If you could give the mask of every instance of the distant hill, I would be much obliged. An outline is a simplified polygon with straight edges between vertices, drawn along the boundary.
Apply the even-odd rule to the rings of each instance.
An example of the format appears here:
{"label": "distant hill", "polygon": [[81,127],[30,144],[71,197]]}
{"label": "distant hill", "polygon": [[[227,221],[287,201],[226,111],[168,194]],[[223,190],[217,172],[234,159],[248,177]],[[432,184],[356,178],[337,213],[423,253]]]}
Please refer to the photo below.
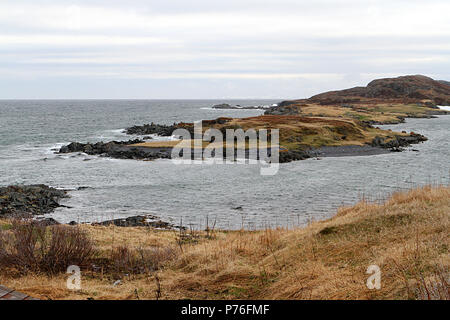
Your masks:
{"label": "distant hill", "polygon": [[446,81],[437,81],[422,75],[414,75],[412,76],[403,76],[395,78],[389,78],[374,80],[365,87],[358,87],[337,91],[332,91],[319,94],[307,99],[310,102],[325,104],[332,104],[365,102],[368,100],[402,100],[406,102],[419,102],[428,101],[434,104],[443,105],[450,105],[450,83]]}
{"label": "distant hill", "polygon": [[440,83],[450,86],[450,81],[440,80],[439,81]]}

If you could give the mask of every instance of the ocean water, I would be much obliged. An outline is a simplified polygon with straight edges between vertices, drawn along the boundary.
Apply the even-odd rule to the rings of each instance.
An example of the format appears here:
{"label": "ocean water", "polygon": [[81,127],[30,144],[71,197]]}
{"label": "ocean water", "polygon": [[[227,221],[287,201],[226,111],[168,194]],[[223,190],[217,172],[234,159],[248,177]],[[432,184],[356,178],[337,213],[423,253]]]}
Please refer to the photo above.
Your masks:
{"label": "ocean water", "polygon": [[[435,119],[409,119],[403,124],[382,127],[398,131],[413,131],[426,135],[430,141],[413,146],[404,152],[371,156],[310,159],[280,165],[278,175],[262,177],[259,165],[175,165],[170,160],[142,161],[112,159],[82,154],[55,154],[52,150],[72,141],[89,142],[116,140],[127,140],[131,137],[120,132],[126,127],[152,122],[169,124],[175,122],[216,118],[220,116],[243,117],[263,114],[262,110],[213,110],[210,106],[224,102],[243,105],[269,105],[280,101],[266,100],[91,100],[10,101],[3,100],[0,104],[0,185],[23,184],[47,184],[55,187],[69,189],[71,197],[61,202],[71,208],[58,208],[51,216],[62,222],[89,222],[149,213],[156,215],[167,221],[202,228],[207,220],[218,228],[262,228],[268,226],[294,226],[332,216],[339,206],[353,204],[363,197],[376,201],[385,199],[390,192],[430,183],[450,184],[450,116],[441,116]],[[79,191],[78,187],[89,187]]]}

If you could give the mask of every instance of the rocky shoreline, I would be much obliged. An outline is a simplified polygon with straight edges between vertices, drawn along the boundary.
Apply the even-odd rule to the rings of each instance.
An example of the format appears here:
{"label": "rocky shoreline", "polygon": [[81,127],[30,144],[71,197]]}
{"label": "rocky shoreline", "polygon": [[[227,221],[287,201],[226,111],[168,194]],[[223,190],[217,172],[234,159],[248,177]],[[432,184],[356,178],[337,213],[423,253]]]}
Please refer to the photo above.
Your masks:
{"label": "rocky shoreline", "polygon": [[[335,154],[337,152],[332,150],[346,150],[342,152],[339,151],[340,156],[365,155],[369,155],[386,153],[391,151],[398,152],[403,151],[404,147],[423,142],[428,140],[425,136],[412,132],[407,136],[396,135],[393,139],[386,140],[386,138],[377,136],[372,141],[362,148],[356,145],[352,146],[341,146],[337,148],[333,146],[325,146],[318,148],[302,148],[286,150],[280,150],[279,155],[279,163],[284,163],[316,157],[320,154],[327,153]],[[143,140],[136,139],[134,140],[91,143],[82,143],[74,142],[62,147],[56,152],[60,154],[77,152],[119,159],[143,160],[148,161],[159,159],[172,159],[172,147],[162,147],[136,146],[135,144],[143,143]],[[175,130],[174,127],[151,124],[151,125],[136,126],[126,130],[135,133],[138,132],[148,134],[156,128],[164,128],[165,134],[169,135]],[[248,149],[245,152],[245,158],[248,159],[250,153]],[[196,159],[196,155],[192,149],[191,159]],[[265,151],[270,158],[271,155],[270,148]],[[235,149],[235,160],[239,152]],[[223,154],[226,155],[225,149]]]}
{"label": "rocky shoreline", "polygon": [[16,186],[0,187],[0,217],[19,216],[28,216],[41,215],[53,212],[57,207],[64,207],[59,204],[60,199],[68,197],[67,192],[68,191],[56,189],[45,185],[31,185],[27,186]]}
{"label": "rocky shoreline", "polygon": [[360,156],[378,155],[382,154],[386,154],[391,152],[391,150],[378,147],[374,147],[367,145],[362,146],[352,145],[346,146],[326,146],[315,149],[311,153],[315,158],[334,157]]}
{"label": "rocky shoreline", "polygon": [[370,144],[362,145],[364,146],[355,145],[333,146],[324,146],[317,148],[312,148],[308,150],[290,150],[286,152],[280,152],[280,163],[306,159],[310,158],[331,157],[358,156],[364,156],[384,154],[392,152],[402,152],[405,148],[428,140],[425,136],[418,134],[412,132],[409,136],[401,136],[397,135],[394,139],[386,141],[386,139],[382,137],[375,137]]}
{"label": "rocky shoreline", "polygon": [[[58,203],[61,199],[69,197],[67,190],[58,189],[44,185],[12,185],[14,186],[0,187],[0,218],[33,219],[39,224],[48,225],[57,225],[61,223],[50,217],[45,217],[46,214],[50,214],[56,209],[60,207],[67,207]],[[121,227],[148,227],[160,229],[177,229],[184,228],[161,220],[159,217],[149,214],[145,215],[140,215],[92,223],[79,223],[82,224],[88,224],[100,226],[106,226],[113,225]],[[77,222],[73,221],[68,225],[77,225]]]}
{"label": "rocky shoreline", "polygon": [[135,139],[137,140],[122,141],[100,142],[94,144],[92,143],[83,143],[73,142],[68,145],[62,147],[56,152],[60,154],[71,153],[85,153],[89,155],[95,155],[120,159],[146,160],[165,159],[170,159],[171,148],[157,148],[135,147],[129,145],[145,142],[143,140]]}
{"label": "rocky shoreline", "polygon": [[401,147],[402,148],[409,146],[412,144],[417,144],[429,140],[425,136],[412,132],[411,132],[409,136],[398,136],[400,135],[395,136],[395,139],[387,141],[383,138],[378,136],[373,139],[370,146],[375,147],[379,147],[385,149],[389,149],[392,151],[402,151]]}
{"label": "rocky shoreline", "polygon": [[412,118],[421,119],[430,119],[437,118],[437,116],[444,115],[450,115],[450,112],[448,111],[438,109],[431,111],[427,111],[425,115],[410,115],[406,117],[402,117],[400,116],[396,118],[399,120],[393,121],[372,121],[374,120],[366,121],[362,121],[365,123],[369,125],[389,125],[396,124],[405,123],[407,118],[409,118],[414,119]]}
{"label": "rocky shoreline", "polygon": [[89,224],[96,226],[110,226],[112,225],[120,227],[149,227],[153,228],[170,230],[177,229],[186,229],[181,226],[177,226],[167,222],[162,221],[159,217],[149,214],[147,215],[140,215],[103,221],[104,222],[94,222]]}

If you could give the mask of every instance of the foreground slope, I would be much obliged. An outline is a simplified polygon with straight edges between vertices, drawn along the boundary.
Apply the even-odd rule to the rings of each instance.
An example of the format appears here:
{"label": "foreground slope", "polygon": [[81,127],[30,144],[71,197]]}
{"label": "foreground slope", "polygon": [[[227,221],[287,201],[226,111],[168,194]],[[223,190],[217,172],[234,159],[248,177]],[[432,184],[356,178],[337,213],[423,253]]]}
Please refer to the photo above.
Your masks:
{"label": "foreground slope", "polygon": [[[158,248],[167,254],[154,255],[161,264],[159,269],[142,273],[89,270],[83,271],[82,291],[70,291],[66,289],[66,274],[50,278],[36,274],[19,275],[3,270],[0,274],[0,283],[33,296],[45,299],[153,299],[157,297],[163,299],[322,299],[449,299],[449,244],[450,187],[433,187],[429,186],[395,194],[382,203],[361,202],[352,207],[341,208],[335,217],[325,221],[315,222],[304,228],[297,228],[293,230],[273,229],[252,232],[248,231],[169,232],[142,228],[120,228],[93,226],[84,226],[95,242],[103,260],[111,259],[119,246],[128,258],[119,261],[129,261],[129,255],[139,256],[139,248]],[[369,290],[365,284],[369,275],[365,273],[369,265],[378,265],[381,270],[381,290]],[[113,285],[117,279],[121,280],[120,285]]]}

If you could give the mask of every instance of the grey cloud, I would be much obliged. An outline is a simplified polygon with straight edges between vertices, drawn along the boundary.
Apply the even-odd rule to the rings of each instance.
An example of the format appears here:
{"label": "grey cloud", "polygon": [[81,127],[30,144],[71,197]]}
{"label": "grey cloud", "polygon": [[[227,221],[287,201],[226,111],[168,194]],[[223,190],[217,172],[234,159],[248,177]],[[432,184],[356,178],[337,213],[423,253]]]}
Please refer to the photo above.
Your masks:
{"label": "grey cloud", "polygon": [[[296,98],[308,96],[324,90],[366,84],[370,76],[420,73],[450,80],[450,21],[446,17],[450,4],[446,1],[358,1],[354,0],[340,1],[323,0],[315,1],[280,0],[274,1],[249,0],[209,1],[202,0],[142,1],[91,0],[85,1],[46,0],[42,1],[7,0],[0,3],[0,8],[11,8],[11,12],[0,13],[0,98],[16,97],[103,98],[202,98],[227,97]],[[72,12],[76,12],[79,5],[81,16],[71,17]]]}

